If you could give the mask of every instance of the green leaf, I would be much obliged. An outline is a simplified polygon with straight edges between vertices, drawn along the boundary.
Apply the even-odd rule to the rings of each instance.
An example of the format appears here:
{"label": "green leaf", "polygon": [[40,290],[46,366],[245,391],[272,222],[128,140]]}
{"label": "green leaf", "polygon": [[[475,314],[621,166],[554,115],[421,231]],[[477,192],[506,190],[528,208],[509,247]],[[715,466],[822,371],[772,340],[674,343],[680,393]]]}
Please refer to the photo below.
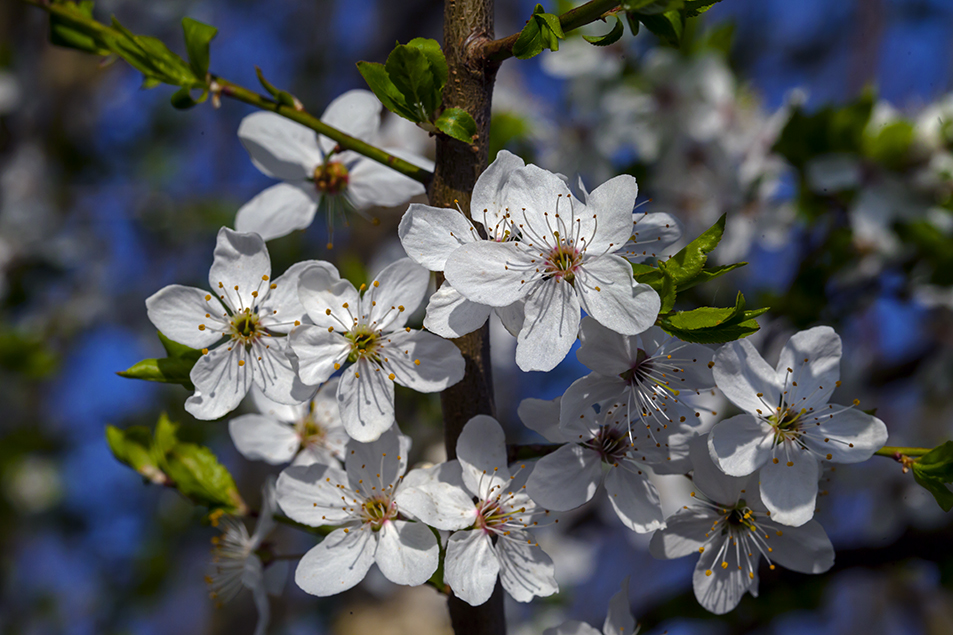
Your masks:
{"label": "green leaf", "polygon": [[902,169],[907,160],[910,149],[914,139],[914,128],[910,122],[901,120],[892,122],[882,127],[875,133],[868,130],[862,141],[862,150],[865,155],[886,166],[893,169]]}
{"label": "green leaf", "polygon": [[702,284],[727,273],[748,264],[747,262],[741,262],[710,268],[704,269],[692,279],[678,286],[676,291],[680,293],[697,285]]}
{"label": "green leaf", "polygon": [[434,123],[437,129],[451,137],[472,146],[475,141],[478,133],[476,124],[472,116],[464,110],[459,108],[448,108],[443,111],[440,116]]}
{"label": "green leaf", "polygon": [[420,49],[404,45],[397,45],[389,55],[385,64],[385,69],[392,83],[403,96],[406,104],[412,105],[419,115],[421,121],[429,121],[439,105],[441,95],[436,76],[432,69],[427,55]]}
{"label": "green leaf", "polygon": [[676,297],[676,286],[674,280],[663,271],[652,266],[641,264],[632,264],[634,278],[637,282],[651,286],[659,295],[661,302],[660,314],[667,313],[672,310]]}
{"label": "green leaf", "polygon": [[677,286],[687,288],[694,279],[702,273],[708,254],[718,245],[723,236],[726,220],[726,215],[722,215],[715,224],[669,259],[659,262],[659,267],[672,277]]}
{"label": "green leaf", "polygon": [[369,87],[388,110],[404,118],[416,123],[423,121],[420,114],[407,104],[404,97],[391,80],[383,64],[371,62],[359,61],[356,66]]}
{"label": "green leaf", "polygon": [[[102,41],[97,32],[84,27],[81,23],[72,22],[54,13],[50,13],[50,42],[55,45],[78,50],[98,55],[109,55],[110,51]],[[67,9],[79,18],[93,19],[92,12],[94,4],[92,0],[84,0],[78,4],[70,2],[58,3],[59,7]]]}
{"label": "green leaf", "polygon": [[699,343],[720,343],[743,338],[757,331],[759,326],[755,319],[769,309],[745,310],[745,301],[743,295],[739,292],[736,298],[736,306],[727,308],[703,307],[689,311],[673,313],[660,319],[660,327],[668,333],[685,341]]}
{"label": "green leaf", "polygon": [[407,47],[415,48],[425,55],[430,65],[430,69],[434,76],[436,85],[438,91],[442,91],[448,80],[449,74],[447,63],[439,43],[436,40],[427,38],[415,38],[406,44]]}
{"label": "green leaf", "polygon": [[204,77],[200,79],[196,78],[190,67],[157,38],[146,36],[137,36],[121,25],[117,19],[112,17],[112,28],[118,32],[104,37],[104,41],[110,50],[142,73],[145,77],[144,86],[151,87],[160,83],[182,86],[200,86],[204,84]]}
{"label": "green leaf", "polygon": [[683,12],[686,17],[696,17],[702,13],[706,12],[715,4],[716,4],[722,0],[686,0],[684,3],[684,7]]}
{"label": "green leaf", "polygon": [[513,55],[519,59],[528,59],[538,55],[545,47],[557,52],[559,45],[557,40],[566,38],[557,15],[546,13],[542,5],[537,4],[532,15],[520,33],[512,49]]}
{"label": "green leaf", "polygon": [[157,331],[157,335],[168,356],[173,357],[188,359],[196,362],[202,354],[201,350],[194,349],[169,339],[161,331]]}
{"label": "green leaf", "polygon": [[616,14],[611,15],[615,20],[615,24],[609,32],[601,36],[583,36],[584,39],[595,46],[608,46],[618,41],[622,36],[624,32],[624,27],[621,18]]}
{"label": "green leaf", "polygon": [[209,43],[218,34],[218,29],[185,16],[182,21],[186,48],[188,54],[190,66],[196,78],[203,79],[207,76],[210,62]]}
{"label": "green leaf", "polygon": [[673,47],[677,47],[681,44],[681,39],[684,28],[684,17],[681,12],[675,10],[655,15],[649,15],[639,14],[639,19],[653,34],[657,36],[662,43]]}
{"label": "green leaf", "polygon": [[809,115],[800,106],[794,111],[772,149],[785,158],[795,167],[802,171],[807,163],[816,156],[829,153],[858,153],[862,152],[864,132],[869,122],[874,102],[873,94],[867,92],[857,100],[845,106],[837,108],[827,106]]}
{"label": "green leaf", "polygon": [[637,36],[639,32],[640,28],[640,22],[638,18],[638,15],[631,12],[626,12],[626,20],[630,29],[630,31],[633,36]]}
{"label": "green leaf", "polygon": [[116,459],[133,469],[145,478],[156,484],[167,484],[168,479],[159,466],[160,462],[152,451],[153,443],[150,432],[147,427],[135,426],[122,430],[112,426],[106,426],[106,437],[109,447]]}
{"label": "green leaf", "polygon": [[216,457],[208,448],[194,444],[178,442],[165,456],[165,471],[174,482],[177,489],[184,495],[195,501],[213,508],[219,508],[228,513],[241,514],[247,510],[231,475],[226,468],[219,463]]}
{"label": "green leaf", "polygon": [[120,376],[135,379],[158,382],[180,384],[189,389],[194,389],[189,376],[195,361],[179,358],[164,358],[154,359],[150,358],[142,360],[125,370],[116,373]]}
{"label": "green leaf", "polygon": [[921,457],[911,465],[916,482],[931,492],[942,509],[948,513],[953,507],[953,494],[946,484],[953,482],[953,441],[948,441]]}
{"label": "green leaf", "polygon": [[669,11],[681,9],[685,4],[685,0],[625,0],[621,3],[624,10],[646,15],[655,15],[664,13]]}
{"label": "green leaf", "polygon": [[182,110],[186,110],[198,105],[199,101],[195,100],[191,95],[190,89],[187,87],[182,87],[173,94],[170,100],[173,107]]}

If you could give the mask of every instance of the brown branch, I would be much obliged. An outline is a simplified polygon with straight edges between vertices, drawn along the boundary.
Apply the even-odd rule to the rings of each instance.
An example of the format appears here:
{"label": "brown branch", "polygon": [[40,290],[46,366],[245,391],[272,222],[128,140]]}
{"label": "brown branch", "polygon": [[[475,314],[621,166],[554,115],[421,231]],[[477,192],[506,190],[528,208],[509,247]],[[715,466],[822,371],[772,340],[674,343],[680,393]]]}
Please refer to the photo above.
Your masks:
{"label": "brown branch", "polygon": [[[591,0],[590,2],[575,8],[559,16],[560,24],[565,32],[573,30],[602,18],[620,5],[618,0]],[[485,60],[497,64],[512,56],[512,48],[520,34],[516,33],[504,38],[495,40],[488,39],[475,40],[471,43],[469,53],[470,59],[477,60]]]}

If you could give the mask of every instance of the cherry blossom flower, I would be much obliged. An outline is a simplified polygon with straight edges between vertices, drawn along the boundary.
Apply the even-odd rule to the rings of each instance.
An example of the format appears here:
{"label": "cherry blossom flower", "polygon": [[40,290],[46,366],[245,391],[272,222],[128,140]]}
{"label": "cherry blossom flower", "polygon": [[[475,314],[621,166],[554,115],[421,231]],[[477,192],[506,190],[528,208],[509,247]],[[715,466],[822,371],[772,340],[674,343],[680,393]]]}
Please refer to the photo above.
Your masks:
{"label": "cherry blossom flower", "polygon": [[485,603],[492,593],[498,577],[506,591],[519,602],[528,602],[535,596],[545,597],[557,592],[553,563],[527,529],[548,513],[538,507],[524,492],[527,469],[522,468],[512,475],[507,465],[504,433],[498,422],[487,415],[478,415],[467,423],[458,439],[456,448],[457,458],[430,470],[431,479],[421,480],[401,493],[400,505],[429,525],[438,529],[452,531],[446,549],[444,579],[457,597],[474,606]]}
{"label": "cherry blossom flower", "polygon": [[[713,352],[705,346],[683,342],[668,335],[655,325],[638,336],[622,336],[588,317],[583,319],[580,337],[583,343],[577,352],[578,360],[594,371],[573,383],[563,396],[559,424],[567,430],[582,416],[592,411],[593,404],[618,403],[622,405],[617,415],[633,423],[634,443],[639,434],[647,434],[661,454],[662,461],[650,459],[651,464],[668,473],[663,462],[675,459],[669,451],[671,436],[689,431],[699,418],[699,413],[684,397],[698,394],[714,386],[711,368]],[[652,452],[648,444],[644,451]],[[635,430],[644,427],[645,433]]]}
{"label": "cherry blossom flower", "polygon": [[267,398],[256,387],[251,390],[253,402],[260,414],[249,414],[238,417],[229,422],[229,433],[239,452],[249,460],[263,460],[272,465],[286,463],[293,460],[295,465],[307,465],[315,462],[333,464],[344,460],[344,448],[349,438],[341,420],[336,397],[339,378],[333,378],[320,387],[311,399],[296,405],[279,404]]}
{"label": "cherry blossom flower", "polygon": [[289,349],[286,335],[299,324],[305,311],[297,299],[297,276],[306,268],[323,266],[312,261],[295,264],[276,280],[272,281],[269,254],[260,236],[223,228],[219,231],[209,278],[212,294],[197,288],[175,285],[166,286],[146,300],[148,316],[154,325],[172,341],[204,351],[189,374],[196,391],[186,402],[185,409],[198,419],[216,419],[235,409],[253,384],[258,386],[267,397],[280,403],[295,404],[308,399],[315,387],[302,384],[298,379],[293,355]]}
{"label": "cherry blossom flower", "polygon": [[523,300],[525,317],[517,340],[516,361],[521,370],[551,370],[563,359],[576,339],[581,308],[607,327],[630,336],[641,332],[653,325],[660,307],[659,295],[649,286],[633,282],[631,265],[616,252],[622,249],[632,234],[632,215],[637,189],[634,177],[625,175],[614,178],[593,191],[585,204],[575,199],[561,178],[531,164],[510,174],[506,203],[513,215],[516,237],[506,242],[480,241],[466,244],[451,253],[445,264],[446,279],[469,301],[501,308]]}
{"label": "cherry blossom flower", "polygon": [[[239,231],[258,233],[267,241],[309,226],[322,203],[326,206],[330,242],[334,215],[354,211],[360,213],[374,206],[390,207],[402,204],[412,197],[426,192],[423,185],[381,164],[349,150],[341,150],[334,141],[300,124],[271,112],[258,112],[244,117],[237,133],[256,167],[268,176],[284,181],[263,191],[239,209],[235,223]],[[371,92],[364,90],[350,90],[332,101],[320,118],[323,122],[363,141],[376,143],[380,122],[381,104]],[[387,152],[431,170],[433,162],[397,149],[384,148]]]}
{"label": "cherry blossom flower", "polygon": [[220,605],[231,600],[244,588],[251,590],[258,613],[258,620],[254,635],[265,635],[270,618],[270,609],[267,595],[280,595],[287,576],[287,561],[277,560],[265,566],[257,553],[275,526],[274,514],[277,510],[275,490],[275,477],[269,476],[262,487],[262,507],[251,537],[242,521],[232,516],[222,517],[218,522],[223,528],[223,535],[213,538],[213,558],[211,570],[206,580],[211,589],[210,595]]}
{"label": "cherry blossom flower", "polygon": [[338,526],[303,556],[295,572],[295,582],[307,593],[323,597],[338,594],[357,585],[375,562],[386,578],[397,584],[417,586],[429,579],[438,566],[439,546],[435,534],[423,523],[408,521],[397,499],[401,491],[409,442],[402,443],[395,425],[373,442],[368,444],[351,441],[347,447],[344,471],[336,465],[313,464],[286,468],[279,477],[277,486],[278,500],[283,511],[292,519],[310,526]]}
{"label": "cherry blossom flower", "polygon": [[406,257],[385,267],[362,295],[349,281],[341,279],[336,269],[330,265],[312,267],[302,272],[298,288],[301,301],[313,323],[296,329],[291,339],[291,347],[299,357],[299,370],[302,381],[313,384],[324,382],[347,362],[352,364],[343,374],[337,390],[337,398],[344,427],[350,437],[364,443],[375,440],[394,423],[394,382],[420,392],[439,392],[463,378],[465,362],[455,344],[431,333],[406,328],[407,316],[422,302],[429,282],[429,273]]}
{"label": "cherry blossom flower", "polygon": [[[409,257],[429,270],[442,272],[450,254],[463,245],[485,240],[475,225],[459,210],[411,204],[401,221],[398,231],[401,242]],[[523,160],[506,150],[501,150],[495,159],[479,177],[473,189],[470,206],[471,214],[482,226],[488,241],[504,242],[513,236],[512,214],[506,209],[506,193],[509,177],[515,171],[525,166]],[[494,307],[472,302],[455,290],[449,282],[445,281],[429,300],[424,325],[430,331],[446,338],[458,338],[479,328],[486,322]],[[505,325],[514,336],[520,331],[522,319],[522,304],[518,302],[508,307],[495,309]]]}
{"label": "cherry blossom flower", "polygon": [[631,611],[629,603],[629,578],[625,577],[621,585],[621,590],[612,596],[609,602],[607,615],[601,632],[588,624],[574,620],[565,622],[557,627],[547,629],[543,631],[543,635],[636,635],[640,630]]}
{"label": "cherry blossom flower", "polygon": [[593,411],[574,419],[566,426],[559,426],[559,402],[526,398],[520,405],[519,414],[521,419],[551,442],[564,444],[554,452],[538,460],[526,483],[526,492],[538,505],[556,511],[565,511],[576,508],[592,499],[600,485],[604,483],[609,500],[621,521],[629,528],[639,533],[647,533],[665,526],[657,489],[649,479],[645,464],[646,456],[639,446],[646,445],[649,456],[656,454],[656,443],[647,435],[630,437],[628,421],[617,417],[613,407],[606,408],[598,415]]}
{"label": "cherry blossom flower", "polygon": [[830,327],[820,326],[794,334],[783,349],[776,369],[771,369],[748,340],[726,343],[715,356],[714,375],[717,386],[729,400],[746,412],[718,423],[711,431],[709,442],[711,456],[722,471],[731,476],[745,476],[760,469],[760,495],[775,521],[788,525],[801,525],[813,517],[821,462],[854,463],[866,460],[887,441],[887,429],[882,421],[851,406],[837,406],[827,403],[838,384],[842,340]]}
{"label": "cherry blossom flower", "polygon": [[756,597],[758,593],[758,566],[761,556],[767,560],[771,569],[778,565],[802,573],[818,574],[827,571],[835,561],[833,547],[820,524],[812,520],[799,527],[780,526],[760,501],[756,477],[740,478],[724,475],[712,462],[707,449],[707,438],[699,436],[692,440],[690,452],[693,468],[693,480],[697,489],[693,494],[695,501],[667,519],[667,527],[653,535],[649,550],[655,558],[668,559],[700,554],[693,576],[693,586],[696,598],[703,607],[716,614],[724,614],[736,607],[746,591]]}

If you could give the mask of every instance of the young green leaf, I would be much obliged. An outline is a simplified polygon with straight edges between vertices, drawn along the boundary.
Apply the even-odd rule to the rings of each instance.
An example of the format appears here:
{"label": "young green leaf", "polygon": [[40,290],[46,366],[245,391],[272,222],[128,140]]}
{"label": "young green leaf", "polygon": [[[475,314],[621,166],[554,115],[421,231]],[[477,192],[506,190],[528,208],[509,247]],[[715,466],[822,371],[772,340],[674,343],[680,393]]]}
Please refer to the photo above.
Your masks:
{"label": "young green leaf", "polygon": [[191,390],[195,389],[190,380],[190,373],[195,361],[181,358],[149,358],[138,362],[124,371],[117,372],[118,375],[123,377],[148,381],[179,384]]}
{"label": "young green leaf", "polygon": [[371,62],[359,61],[356,66],[369,87],[387,109],[396,114],[415,123],[419,123],[423,120],[418,112],[408,105],[405,98],[391,80],[383,64]]}
{"label": "young green leaf", "polygon": [[[96,31],[85,28],[81,23],[73,22],[54,13],[50,13],[50,42],[55,45],[78,50],[98,55],[109,55],[110,51]],[[68,2],[61,3],[59,6],[82,18],[92,19],[92,11],[94,4],[92,0],[84,0],[78,3]]]}
{"label": "young green leaf", "polygon": [[196,502],[234,514],[244,514],[247,509],[228,470],[218,462],[217,458],[208,448],[194,444],[178,442],[165,456],[165,471],[174,482],[177,489],[184,495]]}
{"label": "young green leaf", "polygon": [[163,485],[168,483],[168,478],[160,467],[160,462],[153,451],[153,442],[151,434],[147,427],[135,426],[122,430],[113,426],[106,426],[106,439],[111,451],[116,459],[128,466],[153,483]]}
{"label": "young green leaf", "polygon": [[546,13],[542,5],[537,4],[531,17],[520,33],[512,49],[513,55],[519,59],[528,59],[538,55],[545,47],[557,52],[559,45],[557,40],[566,38],[557,15]]}
{"label": "young green leaf", "polygon": [[437,129],[451,137],[469,145],[473,144],[476,139],[478,132],[476,124],[472,116],[464,110],[457,108],[449,108],[442,111],[440,117],[433,122]]}
{"label": "young green leaf", "polygon": [[413,107],[418,114],[420,121],[428,121],[437,109],[441,97],[436,75],[432,69],[428,56],[420,49],[404,45],[397,45],[389,55],[385,64],[385,69],[392,83],[403,96],[406,104]]}
{"label": "young green leaf", "polygon": [[196,78],[203,79],[207,76],[210,62],[209,43],[217,34],[218,28],[202,23],[186,16],[182,21],[186,48],[188,54],[190,66]]}
{"label": "young green leaf", "polygon": [[406,44],[405,46],[416,49],[425,55],[430,65],[430,69],[434,77],[438,92],[442,90],[449,78],[449,72],[444,53],[436,40],[427,38],[415,38]]}
{"label": "young green leaf", "polygon": [[624,32],[624,27],[621,18],[616,14],[611,15],[615,20],[615,24],[609,32],[604,35],[598,36],[583,36],[584,39],[595,46],[608,46],[618,41],[622,36]]}
{"label": "young green leaf", "polygon": [[651,286],[658,294],[661,301],[660,314],[665,314],[672,310],[676,297],[676,286],[674,280],[662,270],[648,265],[636,263],[632,265],[634,278],[637,282]]}
{"label": "young green leaf", "polygon": [[660,268],[673,278],[677,286],[686,285],[695,279],[702,271],[707,260],[707,256],[719,243],[723,236],[726,219],[726,215],[722,215],[716,223],[677,253],[671,258],[659,263]]}
{"label": "young green leaf", "polygon": [[699,272],[695,277],[677,286],[677,291],[679,293],[698,285],[709,281],[736,269],[749,264],[746,262],[742,262],[710,268],[706,268]]}
{"label": "young green leaf", "polygon": [[947,512],[953,509],[953,494],[946,484],[953,483],[953,441],[948,441],[920,457],[912,466],[913,474],[916,482],[926,489],[931,492],[942,509]]}
{"label": "young green leaf", "polygon": [[684,16],[678,9],[655,15],[649,15],[639,14],[639,19],[653,34],[657,36],[662,43],[673,47],[677,47],[681,44],[681,39],[684,28]]}
{"label": "young green leaf", "polygon": [[682,9],[685,4],[685,0],[624,0],[621,4],[624,10],[646,15],[656,15],[675,10]]}
{"label": "young green leaf", "polygon": [[706,12],[715,4],[716,4],[722,0],[685,0],[683,11],[686,17],[696,17],[702,13]]}
{"label": "young green leaf", "polygon": [[694,310],[674,313],[663,317],[660,321],[661,328],[671,335],[690,342],[701,343],[720,343],[743,338],[757,331],[759,326],[755,319],[769,309],[745,310],[745,301],[743,295],[739,292],[736,298],[736,306],[727,308],[703,307]]}

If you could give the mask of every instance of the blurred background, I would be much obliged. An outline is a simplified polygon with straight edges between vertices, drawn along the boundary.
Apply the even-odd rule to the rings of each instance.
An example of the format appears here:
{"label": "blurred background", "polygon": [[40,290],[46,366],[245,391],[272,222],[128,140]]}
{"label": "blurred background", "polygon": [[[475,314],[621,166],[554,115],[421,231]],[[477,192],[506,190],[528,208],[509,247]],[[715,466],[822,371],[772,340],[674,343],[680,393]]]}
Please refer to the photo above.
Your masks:
{"label": "blurred background", "polygon": [[[492,151],[505,147],[540,165],[595,185],[622,171],[638,176],[643,210],[671,212],[691,239],[728,212],[728,231],[714,259],[751,264],[679,298],[683,304],[729,305],[740,288],[751,307],[772,306],[754,338],[770,361],[794,330],[821,323],[835,326],[844,339],[843,384],[833,401],[859,399],[889,426],[891,444],[932,447],[953,436],[953,41],[953,4],[945,0],[725,0],[692,24],[680,49],[664,48],[646,31],[606,48],[593,48],[577,36],[531,60],[505,62],[494,95]],[[211,446],[253,507],[264,475],[277,470],[238,455],[222,422],[196,422],[184,412],[185,388],[125,380],[114,373],[163,351],[144,309],[144,299],[171,282],[204,287],[217,228],[232,224],[236,208],[273,182],[252,165],[235,135],[239,121],[253,110],[235,101],[179,112],[168,105],[172,88],[140,89],[141,75],[121,62],[103,67],[97,58],[49,45],[46,14],[14,0],[0,2],[0,449],[0,632],[34,635],[252,633],[256,614],[248,591],[217,610],[205,584],[214,530],[197,508],[173,491],[148,484],[112,457],[104,439],[104,426],[153,425],[161,411],[182,424],[181,437]],[[564,531],[539,536],[556,563],[561,594],[529,605],[507,604],[512,633],[537,633],[570,617],[601,625],[609,598],[629,574],[633,611],[648,633],[953,633],[953,530],[950,517],[889,458],[877,458],[827,475],[818,517],[837,547],[837,564],[822,577],[762,570],[760,599],[746,597],[734,612],[716,619],[697,606],[691,592],[692,559],[659,562],[647,554],[647,537],[632,534],[598,501],[567,516]],[[100,21],[115,13],[132,31],[160,37],[182,54],[180,18],[190,16],[220,28],[212,47],[212,72],[255,89],[255,64],[275,84],[296,94],[315,115],[344,90],[364,86],[354,61],[383,61],[395,42],[422,36],[440,39],[443,4],[434,0],[104,1],[95,6]],[[335,598],[313,599],[288,582],[282,597],[273,599],[271,634],[450,633],[443,598],[430,588],[404,589],[372,575],[359,588]],[[402,209],[374,211],[379,227],[356,217],[336,228],[333,252],[323,223],[268,244],[276,274],[302,258],[329,259],[357,284],[401,254],[395,231]],[[513,363],[513,340],[496,328],[493,341],[498,413],[513,441],[538,441],[515,417],[520,398],[554,398],[587,370],[571,355],[554,373],[521,373]],[[412,462],[442,458],[438,399],[398,391],[398,423],[416,439]],[[497,36],[519,31],[534,2],[497,2]],[[386,117],[385,134],[421,154],[434,155],[431,138]],[[313,540],[282,527],[274,538],[286,553],[304,553]],[[682,482],[659,478],[664,494],[678,500]],[[715,395],[709,409],[728,412]],[[549,2],[554,13],[571,5]]]}

